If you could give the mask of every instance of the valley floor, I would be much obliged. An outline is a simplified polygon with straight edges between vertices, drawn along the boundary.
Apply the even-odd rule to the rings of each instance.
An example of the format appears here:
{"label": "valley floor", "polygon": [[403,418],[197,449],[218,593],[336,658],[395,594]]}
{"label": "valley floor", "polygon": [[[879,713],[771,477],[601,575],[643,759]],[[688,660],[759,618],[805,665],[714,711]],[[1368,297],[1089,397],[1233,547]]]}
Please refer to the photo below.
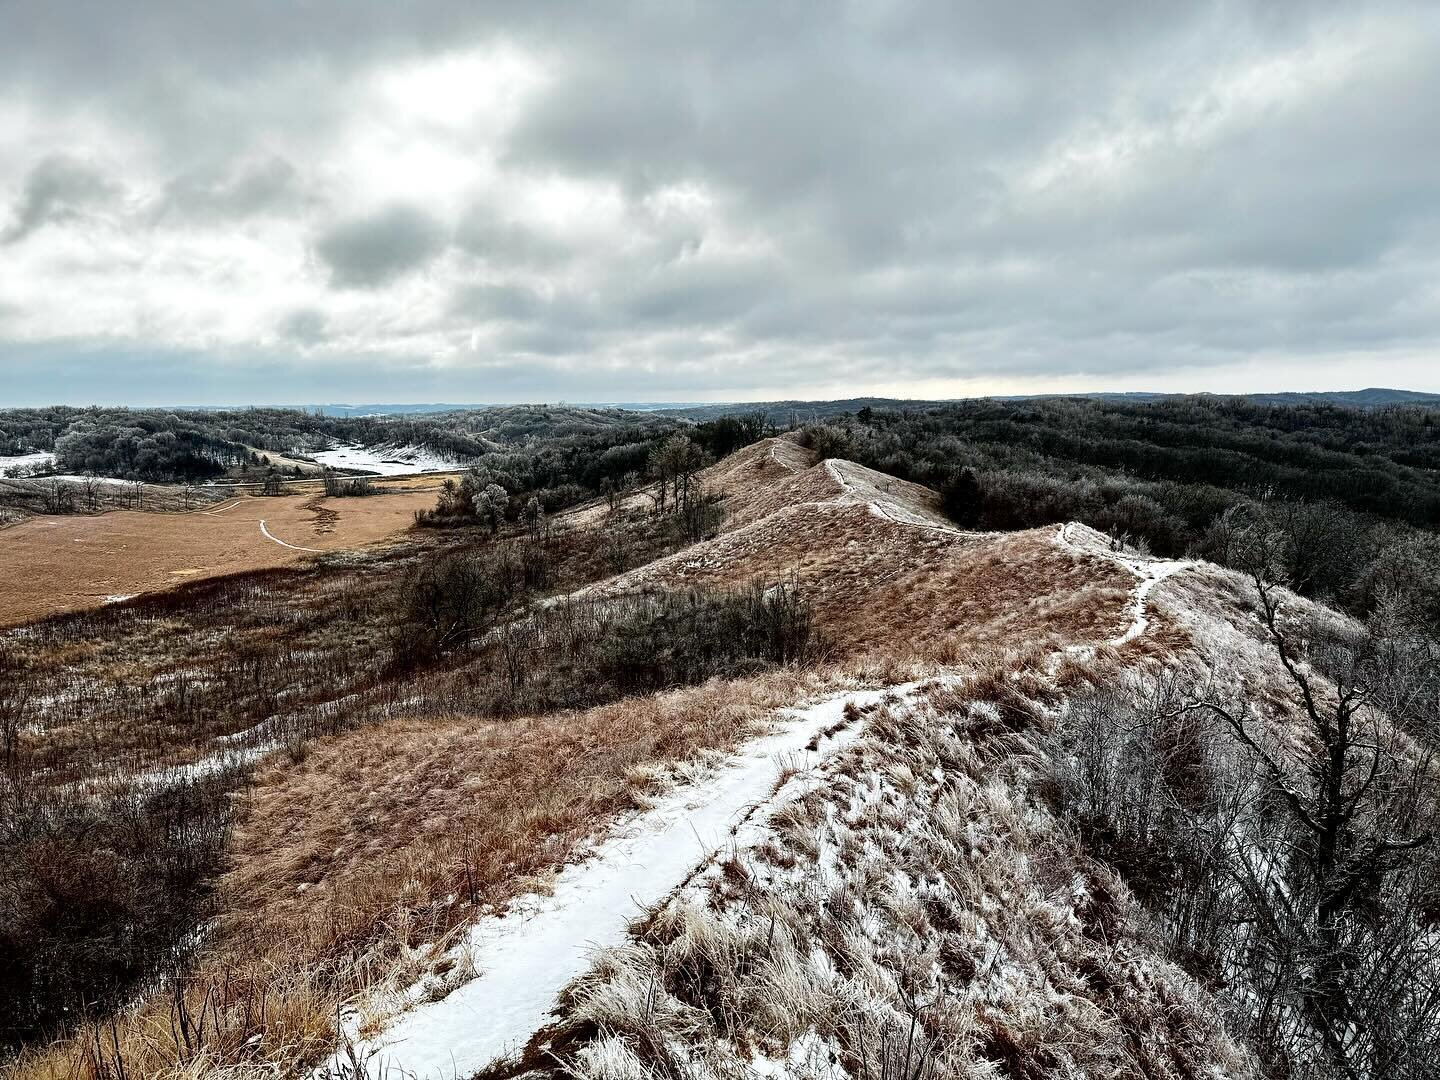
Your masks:
{"label": "valley floor", "polygon": [[96,515],[36,516],[0,532],[0,626],[122,599],[218,575],[293,565],[308,554],[347,550],[393,537],[412,526],[414,513],[433,506],[434,492],[412,491],[346,499],[325,499],[317,494],[266,498],[243,494],[187,513],[168,514],[118,510]]}

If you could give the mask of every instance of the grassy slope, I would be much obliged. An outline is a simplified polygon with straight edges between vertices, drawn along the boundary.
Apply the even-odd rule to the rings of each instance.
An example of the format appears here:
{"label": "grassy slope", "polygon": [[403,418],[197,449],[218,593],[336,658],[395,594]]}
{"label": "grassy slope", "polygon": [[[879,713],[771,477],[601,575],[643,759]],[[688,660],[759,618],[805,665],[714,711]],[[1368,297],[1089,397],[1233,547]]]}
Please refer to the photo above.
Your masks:
{"label": "grassy slope", "polygon": [[[1211,1067],[1239,1076],[1249,1067],[1207,994],[1160,958],[1141,911],[1120,883],[1078,854],[1037,791],[1042,739],[1059,723],[1064,696],[1119,669],[1195,657],[1184,620],[1173,611],[1118,653],[1104,645],[1127,626],[1134,577],[1104,556],[1063,549],[1049,529],[1001,536],[947,535],[875,512],[790,443],[763,443],[719,464],[708,480],[729,494],[731,519],[718,538],[597,586],[598,591],[793,575],[835,646],[832,660],[814,673],[779,672],[577,712],[500,722],[408,705],[404,687],[378,687],[361,702],[371,719],[272,756],[256,778],[218,892],[220,917],[181,996],[158,994],[127,1015],[113,1038],[131,1076],[286,1075],[330,1048],[338,1002],[399,987],[428,973],[448,983],[465,976],[433,948],[471,918],[534,886],[621,811],[637,805],[672,764],[736,744],[775,708],[831,687],[891,683],[945,669],[963,677],[912,709],[877,712],[860,743],[823,767],[830,782],[775,810],[768,843],[724,863],[638,929],[633,949],[603,960],[570,997],[557,1035],[563,1060],[592,1076],[630,1076],[664,1068],[665,1055],[693,1052],[719,1072],[758,1053],[772,1059],[835,1056],[855,1072],[916,1043],[906,1010],[913,1012],[934,1070],[987,1075],[984,1059],[1031,1063],[1039,1076],[1066,1064],[1139,1076],[1152,1052],[1182,1074]],[[265,651],[295,648],[286,631],[270,641],[264,626],[286,611],[312,640],[305,684],[337,698],[326,620],[375,619],[389,586],[362,568],[349,576],[280,577],[263,589],[270,609],[246,634]],[[84,1035],[26,1059],[16,1077],[98,1076],[93,1039]],[[166,610],[178,628],[203,609],[214,633],[232,634],[223,606],[245,600],[221,583]],[[170,1036],[178,1006],[213,1014],[203,1050],[185,1051]],[[154,624],[109,613],[92,630],[102,635]],[[887,494],[923,516],[930,494],[898,487]],[[87,643],[77,653],[88,664],[125,652]],[[598,575],[594,562],[563,580],[573,588]],[[1155,590],[1162,607],[1176,583]]]}

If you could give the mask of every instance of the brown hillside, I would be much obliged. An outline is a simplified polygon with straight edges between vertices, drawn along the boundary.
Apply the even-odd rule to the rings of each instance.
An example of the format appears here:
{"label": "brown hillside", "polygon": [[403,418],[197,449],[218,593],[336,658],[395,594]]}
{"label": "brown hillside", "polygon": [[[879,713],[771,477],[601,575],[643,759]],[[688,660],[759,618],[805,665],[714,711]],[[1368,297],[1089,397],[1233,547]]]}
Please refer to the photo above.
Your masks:
{"label": "brown hillside", "polygon": [[[446,950],[476,921],[551,887],[564,866],[580,863],[643,817],[658,798],[718,768],[747,741],[785,725],[824,695],[859,694],[938,673],[952,689],[964,680],[963,702],[894,701],[852,758],[836,758],[816,792],[832,789],[842,804],[880,775],[965,776],[977,791],[1022,747],[986,718],[1003,706],[1043,732],[1069,685],[1188,648],[1188,611],[1209,603],[1217,628],[1248,617],[1200,575],[1119,551],[1093,530],[1054,526],[1013,534],[967,533],[943,518],[937,493],[843,460],[821,460],[788,438],[751,445],[705,471],[703,484],[723,496],[727,517],[715,538],[579,591],[598,599],[652,589],[790,582],[809,599],[831,653],[812,667],[775,669],[572,711],[503,719],[466,712],[445,691],[467,679],[470,660],[383,687],[392,710],[367,723],[284,745],[266,756],[246,797],[215,893],[216,912],[186,992],[218,1016],[207,1052],[217,1065],[186,1073],[173,1058],[170,992],[146,998],[108,1039],[132,1076],[217,1077],[220,1063],[261,1060],[273,1075],[303,1075],[336,1046],[335,1018],[353,1007],[356,1033],[372,1036],[417,1000],[416,985],[435,1000],[474,980],[478,967]],[[1056,825],[1027,825],[1033,795],[1018,788],[985,793],[984,820],[999,860],[976,879],[974,906],[1028,904],[1006,947],[1036,988],[1064,980],[1088,1001],[1082,974],[1113,950],[1079,941],[1078,901],[1067,892],[1080,869]],[[37,1053],[17,1074],[26,1080],[97,1079],[90,1032]],[[883,811],[899,820],[935,821],[948,813],[940,793],[916,789]],[[557,518],[575,544],[592,542],[608,511],[602,503]],[[1060,927],[1072,959],[1048,972],[1053,948],[1027,937],[1030,925]],[[933,865],[958,881],[971,867],[925,849],[905,863],[927,875]],[[983,1025],[1001,1032],[1014,1010],[1003,1000],[976,999],[994,1012]],[[1163,1012],[1146,997],[1145,1011],[1210,1024],[1206,1005]],[[956,724],[980,755],[935,763],[964,743],[946,734]],[[816,802],[802,824],[844,818]],[[924,923],[906,924],[921,939],[938,939]],[[1101,1042],[1115,1026],[1106,1018],[1091,1033]],[[856,851],[870,841],[858,833],[841,838]],[[744,856],[758,875],[764,859],[750,850]],[[797,908],[792,922],[799,927],[814,914]],[[1045,854],[1032,864],[1026,853],[1032,842]],[[781,852],[797,868],[811,857]]]}
{"label": "brown hillside", "polygon": [[1133,575],[1112,562],[1058,545],[1053,528],[1006,534],[966,533],[945,521],[935,492],[844,460],[815,461],[812,454],[786,438],[775,438],[752,445],[704,472],[706,487],[723,494],[727,517],[719,536],[585,590],[587,595],[613,595],[649,589],[792,581],[815,602],[819,622],[840,655],[944,660],[974,646],[1054,639],[1096,643],[1122,633]]}

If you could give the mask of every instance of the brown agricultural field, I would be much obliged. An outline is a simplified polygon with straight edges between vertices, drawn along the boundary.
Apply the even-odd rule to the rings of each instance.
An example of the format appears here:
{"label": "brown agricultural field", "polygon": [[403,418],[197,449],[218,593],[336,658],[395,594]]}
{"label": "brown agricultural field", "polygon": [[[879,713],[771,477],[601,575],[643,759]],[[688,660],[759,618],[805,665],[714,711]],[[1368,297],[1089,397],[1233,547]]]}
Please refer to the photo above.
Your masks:
{"label": "brown agricultural field", "polygon": [[138,511],[117,511],[100,515],[35,517],[0,533],[0,625],[11,625],[53,613],[96,606],[113,598],[148,593],[218,575],[294,565],[315,553],[353,549],[395,536],[412,526],[414,512],[433,505],[434,491],[420,488],[362,498],[330,499],[311,494],[268,498],[244,495],[189,514],[161,514]]}

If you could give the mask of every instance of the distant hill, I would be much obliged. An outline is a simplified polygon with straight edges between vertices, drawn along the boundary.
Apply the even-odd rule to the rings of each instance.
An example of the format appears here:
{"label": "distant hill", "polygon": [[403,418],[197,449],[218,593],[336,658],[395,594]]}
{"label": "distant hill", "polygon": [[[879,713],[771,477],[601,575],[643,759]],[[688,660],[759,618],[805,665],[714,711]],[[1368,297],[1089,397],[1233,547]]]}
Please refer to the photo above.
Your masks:
{"label": "distant hill", "polygon": [[699,405],[655,406],[656,410],[668,415],[682,417],[700,422],[728,415],[763,412],[769,422],[786,427],[792,420],[798,425],[845,413],[854,413],[863,408],[886,410],[923,409],[948,404],[947,399],[899,399],[879,397],[857,397],[825,401],[807,400],[788,400],[761,402],[714,403]]}
{"label": "distant hill", "polygon": [[[504,407],[495,403],[440,403],[342,404],[331,403],[288,406],[325,416],[354,417],[431,414],[437,413],[475,411]],[[558,407],[567,406],[584,409],[620,409],[639,412],[656,412],[701,407],[704,403],[682,402],[558,402],[547,403]]]}
{"label": "distant hill", "polygon": [[[660,413],[700,421],[743,412],[764,411],[771,422],[785,424],[793,417],[802,423],[865,408],[884,409],[927,408],[962,399],[903,399],[867,396],[830,400],[808,400],[792,399],[744,402],[588,402],[554,401],[546,405],[584,409],[618,409],[635,412]],[[994,400],[1019,401],[1062,397],[1137,403],[1188,397],[1241,397],[1256,403],[1282,405],[1329,403],[1348,407],[1371,408],[1402,404],[1440,406],[1440,394],[1387,388],[1369,388],[1351,391],[1286,391],[1242,395],[1186,394],[1143,391],[1107,391],[1073,394],[986,395]],[[434,402],[430,403],[317,403],[251,407],[296,409],[315,415],[344,418],[423,415],[486,410],[501,407],[495,403]],[[185,405],[164,407],[184,411],[216,411],[214,406]]]}
{"label": "distant hill", "polygon": [[[1414,405],[1440,407],[1440,394],[1387,388],[1369,388],[1352,391],[1278,392],[1240,395],[1190,394],[1150,392],[1098,392],[1078,394],[990,395],[992,401],[1019,401],[1067,398],[1140,404],[1150,402],[1196,397],[1209,399],[1240,398],[1253,403],[1277,405],[1327,404],[1357,408],[1375,408],[1396,405]],[[785,424],[792,418],[800,423],[811,422],[830,416],[857,412],[862,408],[895,410],[931,408],[964,399],[899,399],[875,397],[858,397],[828,401],[783,400],[779,401],[649,406],[651,410],[699,421],[746,412],[764,412],[769,422]]]}
{"label": "distant hill", "polygon": [[1369,388],[1355,391],[1321,392],[1287,392],[1245,395],[1252,401],[1273,404],[1307,404],[1328,403],[1358,407],[1378,407],[1400,404],[1413,404],[1431,406],[1440,405],[1440,394],[1384,388]]}

